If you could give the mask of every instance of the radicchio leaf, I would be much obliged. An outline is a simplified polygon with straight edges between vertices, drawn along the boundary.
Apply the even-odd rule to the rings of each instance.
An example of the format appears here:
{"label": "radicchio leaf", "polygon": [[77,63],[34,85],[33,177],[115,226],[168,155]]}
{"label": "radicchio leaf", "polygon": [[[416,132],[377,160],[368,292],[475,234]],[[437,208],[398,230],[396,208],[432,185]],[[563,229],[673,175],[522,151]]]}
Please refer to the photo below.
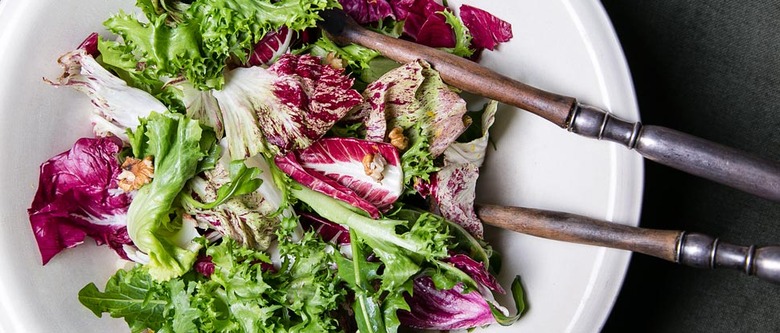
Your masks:
{"label": "radicchio leaf", "polygon": [[380,21],[388,17],[393,17],[394,15],[392,5],[386,0],[339,0],[339,2],[342,6],[343,10],[357,22],[362,25]]}
{"label": "radicchio leaf", "polygon": [[[363,120],[366,127],[366,139],[373,141],[385,141],[389,129],[400,126],[409,137],[411,147],[423,136],[429,139],[431,154],[435,157],[441,154],[465,129],[463,117],[466,111],[466,102],[442,81],[440,76],[425,60],[417,60],[392,70],[368,86],[363,95],[365,100],[356,113],[355,117]],[[411,129],[419,126],[419,132]]]}
{"label": "radicchio leaf", "polygon": [[467,5],[460,6],[460,16],[463,23],[469,30],[472,36],[472,44],[474,48],[492,50],[500,43],[509,41],[513,36],[511,24],[498,18],[484,10]]}
{"label": "radicchio leaf", "polygon": [[331,197],[345,202],[366,212],[374,218],[377,218],[381,216],[378,208],[366,200],[362,198],[354,191],[317,171],[305,168],[301,164],[293,151],[284,156],[277,156],[275,161],[277,166],[294,180],[313,190]]}
{"label": "radicchio leaf", "polygon": [[[299,56],[285,54],[267,70],[260,67],[237,68],[227,74],[224,90],[213,92],[219,104],[225,125],[226,135],[229,139],[229,150],[232,159],[241,159],[268,150],[273,154],[283,154],[291,150],[305,148],[318,139],[353,107],[362,101],[359,93],[351,88],[353,80],[342,74],[343,70],[320,64],[320,58],[307,55]],[[264,146],[263,142],[268,142],[268,148]]]}
{"label": "radicchio leaf", "polygon": [[105,138],[82,138],[75,143],[72,149],[56,156],[41,165],[38,189],[28,212],[31,224],[44,264],[63,249],[73,247],[83,243],[85,236],[91,236],[99,245],[107,244],[122,258],[128,258],[123,245],[132,244],[127,232],[126,221],[127,212],[131,199],[131,195],[120,190],[118,186],[117,177],[122,171],[117,160],[117,155],[122,148],[122,143],[116,137]]}
{"label": "radicchio leaf", "polygon": [[255,45],[254,49],[247,62],[248,66],[270,65],[288,51],[293,39],[294,33],[290,31],[290,29],[284,26],[279,29],[269,32]]}
{"label": "radicchio leaf", "polygon": [[498,282],[496,278],[488,272],[483,263],[479,262],[464,254],[454,254],[448,258],[441,260],[451,264],[468,275],[480,285],[486,287],[491,290],[503,294],[506,292],[505,291]]}
{"label": "radicchio leaf", "polygon": [[93,32],[85,38],[85,40],[76,48],[85,50],[87,54],[88,54],[94,58],[100,55],[98,48],[98,42],[99,36],[97,33]]}
{"label": "radicchio leaf", "polygon": [[186,109],[186,115],[191,118],[199,120],[204,125],[209,127],[214,130],[217,138],[224,137],[224,125],[220,109],[217,101],[210,90],[205,91],[195,88],[192,84],[187,81],[182,81],[171,84],[181,90],[183,103]]}
{"label": "radicchio leaf", "polygon": [[[404,25],[403,32],[416,41],[421,30],[423,30],[423,27],[429,19],[435,16],[442,16],[438,13],[449,9],[433,0],[416,0],[410,4],[408,8],[404,8],[406,14],[404,17]],[[452,35],[452,30],[450,29],[446,32]],[[402,5],[401,8],[406,7]]]}
{"label": "radicchio leaf", "polygon": [[437,13],[433,13],[426,18],[426,19],[415,33],[415,41],[420,44],[437,48],[451,48],[456,46],[455,36],[452,28],[446,21],[445,17],[441,14]]}
{"label": "radicchio leaf", "polygon": [[483,163],[490,136],[488,132],[494,121],[498,102],[492,101],[485,106],[481,121],[482,136],[467,143],[455,142],[444,151],[444,166],[437,172],[431,187],[431,193],[438,206],[441,215],[453,222],[461,226],[480,240],[483,236],[483,226],[481,221],[477,216],[474,209],[474,205],[476,194],[476,184],[479,173],[479,168]]}
{"label": "radicchio leaf", "polygon": [[307,230],[314,230],[323,240],[332,242],[338,245],[350,244],[350,235],[349,231],[346,227],[323,218],[317,215],[309,213],[302,213],[299,215],[302,226]]}
{"label": "radicchio leaf", "polygon": [[[400,157],[397,149],[389,143],[372,142],[350,138],[323,138],[305,149],[294,152],[298,160],[304,168],[316,171],[336,181],[340,184],[352,190],[358,195],[380,209],[388,208],[399,198],[403,190],[403,172],[400,166]],[[367,155],[371,155],[375,161],[382,160],[373,176],[367,174],[364,162]]]}
{"label": "radicchio leaf", "polygon": [[429,330],[446,330],[467,329],[492,324],[498,322],[503,325],[510,324],[517,320],[525,309],[523,291],[518,278],[512,283],[512,294],[518,310],[517,315],[509,317],[507,309],[497,304],[494,300],[492,292],[506,293],[494,276],[489,273],[483,264],[463,254],[455,254],[443,260],[467,275],[477,283],[478,290],[466,290],[463,283],[458,283],[449,289],[439,289],[431,276],[421,276],[414,279],[413,291],[411,295],[405,295],[410,311],[398,311],[398,317],[404,325],[414,328]]}
{"label": "radicchio leaf", "polygon": [[77,90],[87,94],[95,107],[92,119],[94,126],[93,130],[97,136],[105,136],[111,134],[118,137],[127,142],[126,130],[136,128],[140,123],[139,119],[148,116],[152,111],[163,112],[167,110],[165,106],[151,95],[141,90],[128,86],[126,82],[115,76],[102,67],[96,60],[83,49],[77,49],[61,56],[58,61],[65,71],[56,81],[45,80],[55,86],[70,86]]}
{"label": "radicchio leaf", "polygon": [[478,291],[470,291],[465,294],[463,284],[458,284],[451,289],[443,290],[437,289],[433,280],[428,275],[414,279],[413,284],[413,297],[407,295],[406,299],[411,311],[398,310],[398,317],[403,325],[412,328],[430,330],[449,330],[464,329],[488,325],[496,322],[494,318],[489,305]]}

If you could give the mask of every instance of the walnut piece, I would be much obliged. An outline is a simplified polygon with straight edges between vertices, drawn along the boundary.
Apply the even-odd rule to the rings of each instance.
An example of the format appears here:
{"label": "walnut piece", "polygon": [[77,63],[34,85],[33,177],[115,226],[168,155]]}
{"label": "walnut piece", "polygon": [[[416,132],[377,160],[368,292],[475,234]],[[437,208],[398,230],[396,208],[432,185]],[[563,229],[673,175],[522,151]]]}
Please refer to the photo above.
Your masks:
{"label": "walnut piece", "polygon": [[394,127],[388,135],[389,140],[390,138],[390,143],[400,151],[402,151],[408,148],[409,142],[408,138],[404,137],[403,130],[401,127]]}
{"label": "walnut piece", "polygon": [[367,153],[363,158],[362,162],[364,169],[365,174],[369,176],[373,179],[378,182],[382,181],[384,177],[383,172],[387,163],[386,159],[380,154]]}
{"label": "walnut piece", "polygon": [[332,67],[338,69],[344,69],[345,67],[345,61],[337,56],[335,52],[329,52],[326,56],[324,60],[324,64],[330,65]]}
{"label": "walnut piece", "polygon": [[131,157],[127,157],[121,167],[123,170],[117,177],[118,181],[118,185],[123,191],[128,192],[139,189],[144,185],[149,183],[154,176],[154,169],[151,156],[147,156],[142,160]]}

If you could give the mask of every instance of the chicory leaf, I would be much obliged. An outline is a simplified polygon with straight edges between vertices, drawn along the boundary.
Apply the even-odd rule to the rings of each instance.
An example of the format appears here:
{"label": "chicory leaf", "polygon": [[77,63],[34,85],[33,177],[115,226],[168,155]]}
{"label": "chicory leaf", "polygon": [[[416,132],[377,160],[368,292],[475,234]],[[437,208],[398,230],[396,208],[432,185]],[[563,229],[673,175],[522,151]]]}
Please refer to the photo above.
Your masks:
{"label": "chicory leaf", "polygon": [[410,311],[398,311],[398,317],[403,325],[413,328],[429,330],[449,330],[464,329],[488,325],[495,322],[489,304],[479,292],[474,290],[466,292],[462,284],[458,284],[450,289],[439,289],[428,275],[414,279],[413,297],[407,295],[406,300],[410,307]]}
{"label": "chicory leaf", "polygon": [[31,206],[28,210],[30,221],[44,264],[63,249],[73,247],[83,243],[85,236],[91,236],[99,245],[107,244],[122,258],[128,258],[123,246],[133,244],[127,233],[126,221],[128,207],[133,196],[119,189],[117,177],[122,171],[119,165],[118,156],[122,148],[120,140],[114,137],[106,138],[83,138],[78,140],[71,149],[52,158],[41,165],[38,188]]}
{"label": "chicory leaf", "polygon": [[352,81],[338,69],[321,64],[319,59],[310,55],[298,56],[288,54],[283,56],[267,70],[260,67],[238,68],[228,73],[225,89],[213,92],[222,112],[231,159],[240,159],[260,153],[283,154],[291,150],[305,148],[322,136],[353,107],[362,101],[359,92],[351,89]]}
{"label": "chicory leaf", "polygon": [[94,125],[93,130],[97,136],[113,135],[127,141],[126,130],[136,128],[140,123],[139,119],[147,116],[152,112],[164,112],[169,109],[147,92],[129,86],[121,79],[115,76],[105,69],[91,56],[82,49],[77,49],[61,56],[58,61],[65,71],[56,81],[45,80],[55,86],[69,86],[88,95],[95,107],[91,120]]}
{"label": "chicory leaf", "polygon": [[525,295],[519,274],[513,281],[510,289],[511,291],[516,310],[515,315],[511,316],[506,314],[499,308],[491,302],[490,305],[491,312],[498,323],[503,326],[509,326],[513,324],[525,314],[526,306]]}
{"label": "chicory leaf", "polygon": [[379,217],[381,214],[378,208],[368,201],[359,196],[353,190],[322,174],[322,173],[304,168],[298,160],[294,153],[290,152],[288,155],[275,158],[275,163],[284,173],[297,182],[313,190],[348,204],[352,210],[361,210],[369,215],[373,217]]}
{"label": "chicory leaf", "polygon": [[177,279],[165,282],[156,281],[141,265],[129,271],[120,270],[110,279],[102,293],[93,283],[84,287],[79,294],[79,300],[98,316],[105,312],[114,317],[124,317],[132,332],[142,332],[148,328],[157,332],[269,332],[330,332],[338,330],[337,322],[332,315],[345,300],[341,281],[330,266],[334,259],[326,250],[327,244],[319,240],[309,232],[297,243],[287,242],[281,237],[280,249],[284,259],[282,269],[277,272],[267,269],[268,256],[264,253],[243,247],[228,238],[217,244],[206,245],[206,255],[210,258],[211,274],[207,277],[197,273],[186,274]]}
{"label": "chicory leaf", "polygon": [[166,301],[160,300],[163,296],[158,293],[158,283],[138,266],[130,271],[120,270],[108,280],[102,293],[93,282],[78,291],[78,300],[98,317],[105,311],[114,318],[124,318],[130,328],[131,332],[140,333],[147,329],[158,330],[164,325],[164,314],[168,307]]}
{"label": "chicory leaf", "polygon": [[474,209],[474,203],[476,199],[476,185],[479,174],[479,168],[483,163],[489,140],[489,128],[494,124],[497,107],[497,102],[491,100],[485,107],[482,113],[481,126],[482,132],[480,137],[468,142],[456,142],[450,145],[444,152],[444,165],[436,174],[431,193],[442,216],[468,230],[471,234],[480,239],[483,237],[483,226]]}
{"label": "chicory leaf", "polygon": [[255,45],[252,53],[249,57],[247,64],[249,66],[271,65],[284,54],[288,52],[294,39],[295,33],[285,26],[283,26],[276,30],[270,31]]}
{"label": "chicory leaf", "polygon": [[318,172],[327,177],[352,190],[359,196],[382,210],[389,208],[401,196],[403,189],[403,172],[398,151],[394,146],[388,143],[374,142],[351,138],[324,138],[313,143],[310,147],[293,152],[302,167],[310,171]]}
{"label": "chicory leaf", "polygon": [[[268,249],[275,236],[274,232],[280,225],[282,218],[292,213],[280,212],[283,208],[283,195],[274,182],[272,172],[262,157],[254,157],[250,159],[227,162],[227,156],[223,156],[215,167],[191,179],[188,184],[189,189],[182,192],[182,204],[186,212],[191,215],[203,226],[215,229],[246,247],[262,250]],[[200,204],[195,198],[211,203],[207,205]]]}
{"label": "chicory leaf", "polygon": [[436,170],[433,161],[465,130],[464,117],[466,110],[466,102],[442,81],[440,76],[426,61],[418,60],[389,71],[378,80],[370,84],[363,94],[365,101],[349,118],[362,120],[366,128],[366,139],[372,141],[386,141],[390,131],[398,126],[409,141],[409,147],[402,155],[402,161],[406,187],[412,187],[414,179],[419,178],[429,180],[429,174]]}
{"label": "chicory leaf", "polygon": [[380,21],[386,18],[394,16],[392,5],[386,0],[375,0],[371,1],[363,0],[339,0],[340,3],[344,11],[358,23],[362,25],[363,24],[371,23]]}
{"label": "chicory leaf", "polygon": [[416,221],[408,221],[385,218],[373,219],[360,214],[353,211],[349,205],[303,186],[299,185],[292,188],[292,194],[310,207],[319,215],[328,220],[347,226],[350,230],[355,232],[358,238],[372,249],[385,265],[382,275],[381,290],[391,291],[400,287],[411,277],[421,270],[421,264],[425,261],[432,261],[447,256],[447,245],[450,238],[445,226],[440,219],[435,218],[428,214],[422,214]]}
{"label": "chicory leaf", "polygon": [[500,43],[509,41],[513,36],[511,24],[498,18],[484,10],[467,5],[462,5],[459,9],[461,19],[463,23],[473,37],[472,42],[473,47],[477,49],[485,49],[492,50]]}

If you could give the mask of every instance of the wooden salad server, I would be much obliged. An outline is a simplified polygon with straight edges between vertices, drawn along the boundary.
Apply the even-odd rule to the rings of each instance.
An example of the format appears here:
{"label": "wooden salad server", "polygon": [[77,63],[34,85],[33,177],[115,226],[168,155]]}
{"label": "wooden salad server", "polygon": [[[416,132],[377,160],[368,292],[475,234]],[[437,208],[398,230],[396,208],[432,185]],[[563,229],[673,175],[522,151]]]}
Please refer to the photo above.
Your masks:
{"label": "wooden salad server", "polygon": [[780,246],[750,247],[733,245],[704,234],[681,231],[648,229],[618,224],[573,214],[528,208],[478,204],[476,210],[478,217],[486,224],[508,230],[539,237],[562,241],[620,249],[645,254],[688,266],[700,268],[726,268],[739,270],[749,275],[753,275],[776,284],[780,284]]}
{"label": "wooden salad server", "polygon": [[529,111],[563,128],[586,137],[615,142],[635,150],[647,159],[775,201],[780,201],[780,164],[755,157],[734,149],[664,127],[643,125],[639,122],[632,123],[618,118],[608,112],[593,106],[580,103],[574,98],[541,90],[500,74],[469,60],[429,47],[380,34],[361,27],[340,10],[328,10],[321,13],[321,27],[330,34],[335,42],[344,45],[352,42],[377,51],[386,57],[401,63],[422,59],[428,62],[438,71],[445,82],[460,89]]}

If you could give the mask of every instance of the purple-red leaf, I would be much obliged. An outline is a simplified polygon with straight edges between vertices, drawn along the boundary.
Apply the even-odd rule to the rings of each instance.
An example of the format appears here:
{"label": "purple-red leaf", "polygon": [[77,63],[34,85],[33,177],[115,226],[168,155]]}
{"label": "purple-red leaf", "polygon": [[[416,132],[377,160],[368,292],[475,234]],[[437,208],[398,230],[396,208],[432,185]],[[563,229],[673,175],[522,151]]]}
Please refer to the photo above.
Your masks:
{"label": "purple-red leaf", "polygon": [[451,330],[464,329],[487,325],[495,323],[490,307],[480,292],[476,291],[463,292],[464,288],[462,284],[455,285],[452,289],[444,290],[437,289],[431,277],[423,276],[413,280],[413,296],[406,295],[406,301],[410,307],[410,311],[400,310],[396,313],[402,324],[412,328],[430,330]]}
{"label": "purple-red leaf", "polygon": [[94,58],[100,55],[98,48],[98,34],[95,32],[93,32],[85,38],[85,39],[76,49],[83,49],[86,53],[90,55]]}
{"label": "purple-red leaf", "polygon": [[446,22],[445,17],[441,14],[436,13],[427,17],[427,18],[416,33],[416,41],[417,43],[431,47],[442,48],[451,48],[456,46],[456,42],[454,33],[452,27]]}
{"label": "purple-red leaf", "polygon": [[[427,22],[435,17],[439,17],[446,27],[446,31],[432,22],[428,29],[433,29],[439,32],[443,32],[446,34],[438,37],[443,38],[448,38],[444,35],[449,35],[454,40],[452,36],[453,32],[451,28],[444,21],[443,17],[437,13],[448,9],[432,0],[416,0],[407,7],[405,6],[399,6],[396,8],[405,8],[401,10],[406,12],[403,32],[415,41],[419,42],[418,37]],[[431,35],[433,32],[429,32]]]}
{"label": "purple-red leaf", "polygon": [[308,148],[292,152],[286,156],[277,158],[276,162],[280,169],[305,186],[319,192],[349,203],[366,211],[373,217],[378,217],[380,210],[388,208],[396,201],[403,191],[403,174],[397,149],[388,143],[374,142],[349,138],[324,138],[314,143]]}
{"label": "purple-red leaf", "polygon": [[77,141],[72,149],[56,156],[41,165],[38,189],[28,212],[44,265],[61,250],[81,244],[86,236],[93,238],[98,245],[106,244],[116,251],[121,257],[128,258],[122,246],[131,243],[126,226],[126,214],[132,197],[118,188],[117,175],[122,172],[116,156],[122,148],[120,140],[114,137],[106,138],[83,138]]}
{"label": "purple-red leaf", "polygon": [[511,24],[498,18],[491,14],[483,10],[467,5],[460,6],[460,16],[463,23],[469,30],[472,36],[472,45],[476,48],[482,48],[492,50],[500,43],[509,41],[513,36]]}
{"label": "purple-red leaf", "polygon": [[354,19],[357,23],[362,24],[377,22],[389,17],[393,17],[394,15],[393,9],[390,3],[385,0],[339,0],[345,12]]}
{"label": "purple-red leaf", "polygon": [[486,270],[483,263],[475,261],[475,260],[468,256],[463,254],[455,254],[450,257],[442,260],[451,264],[468,275],[478,283],[483,286],[484,286],[493,291],[503,294],[506,292],[505,291],[498,282],[497,279]]}
{"label": "purple-red leaf", "polygon": [[353,80],[343,74],[343,70],[321,64],[320,59],[309,55],[298,56],[290,54],[285,54],[267,70],[260,67],[237,68],[227,74],[224,90],[214,92],[224,119],[225,131],[228,140],[231,159],[241,159],[265,151],[264,141],[268,143],[268,148],[275,154],[284,154],[291,150],[305,148],[318,139],[327,131],[353,107],[361,102],[362,98],[356,90],[351,89]]}
{"label": "purple-red leaf", "polygon": [[365,211],[374,218],[378,218],[380,215],[379,209],[369,202],[359,197],[355,192],[333,180],[315,171],[304,168],[297,159],[294,153],[292,152],[282,156],[276,156],[275,161],[276,165],[284,172],[296,181],[313,190],[327,195],[334,198],[348,203],[353,206]]}
{"label": "purple-red leaf", "polygon": [[486,105],[481,121],[483,135],[469,142],[456,142],[450,145],[444,152],[444,165],[437,173],[430,185],[431,193],[442,216],[453,222],[458,224],[468,231],[474,236],[481,239],[483,235],[483,226],[481,221],[477,216],[474,209],[474,205],[476,194],[476,184],[479,174],[479,168],[484,160],[489,139],[489,129],[494,122],[497,108],[497,102],[493,101]]}
{"label": "purple-red leaf", "polygon": [[398,317],[404,325],[415,328],[430,330],[446,330],[465,329],[496,323],[487,300],[493,300],[492,290],[504,295],[505,291],[500,285],[495,277],[488,272],[483,264],[463,254],[455,254],[443,260],[465,273],[477,283],[479,290],[472,290],[464,293],[463,283],[456,284],[452,289],[437,289],[432,279],[426,276],[416,278],[413,282],[413,296],[406,295],[406,299],[411,311],[398,311]]}
{"label": "purple-red leaf", "polygon": [[280,29],[268,32],[255,46],[255,47],[247,62],[247,66],[257,66],[270,64],[287,52],[293,40],[293,34],[286,26],[280,27]]}
{"label": "purple-red leaf", "polygon": [[317,215],[309,213],[300,213],[299,215],[302,226],[308,230],[314,230],[323,240],[338,244],[336,245],[350,244],[350,238],[349,231],[346,227],[323,218]]}
{"label": "purple-red leaf", "polygon": [[[403,192],[403,175],[400,164],[400,157],[397,149],[389,143],[373,142],[349,138],[323,138],[313,144],[308,148],[295,152],[298,160],[304,168],[316,171],[336,181],[340,184],[352,190],[362,198],[370,202],[381,209],[391,206]],[[374,164],[378,169],[372,175],[367,174],[364,160],[370,154]]]}

